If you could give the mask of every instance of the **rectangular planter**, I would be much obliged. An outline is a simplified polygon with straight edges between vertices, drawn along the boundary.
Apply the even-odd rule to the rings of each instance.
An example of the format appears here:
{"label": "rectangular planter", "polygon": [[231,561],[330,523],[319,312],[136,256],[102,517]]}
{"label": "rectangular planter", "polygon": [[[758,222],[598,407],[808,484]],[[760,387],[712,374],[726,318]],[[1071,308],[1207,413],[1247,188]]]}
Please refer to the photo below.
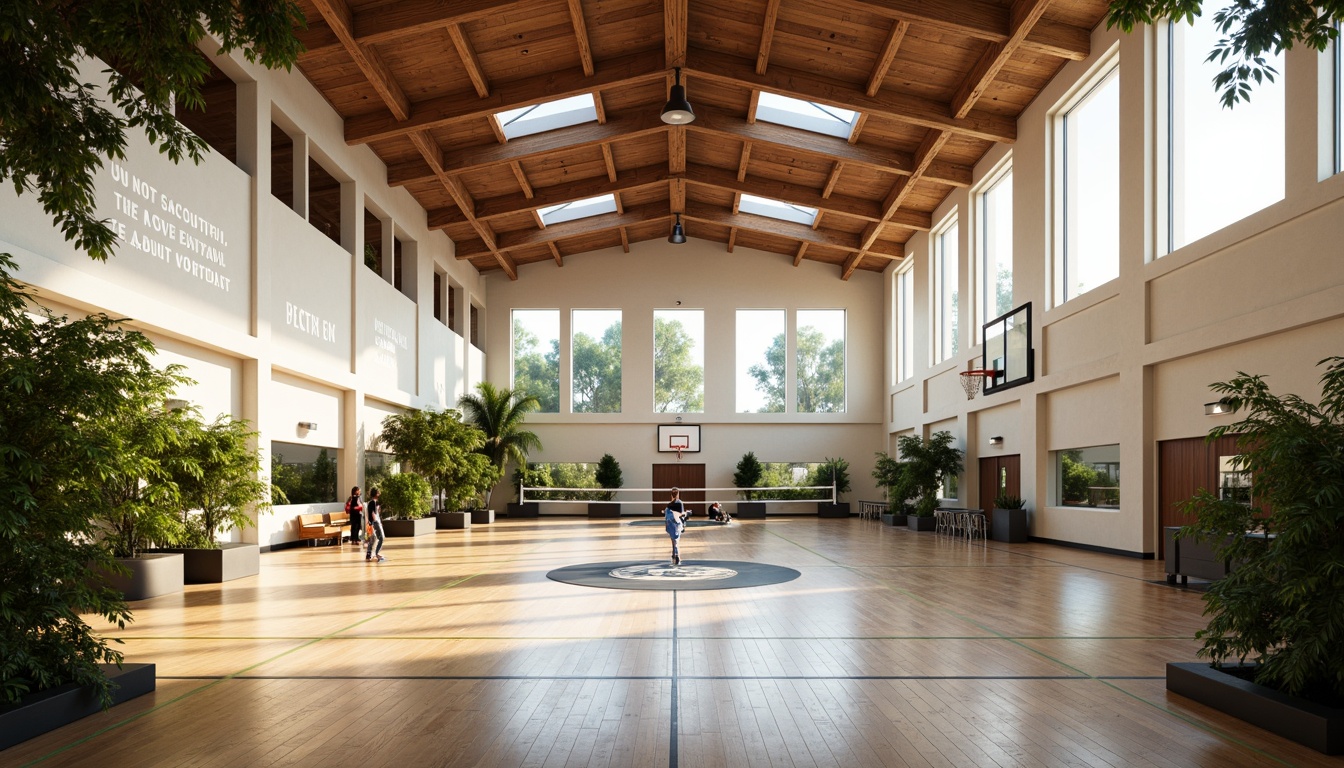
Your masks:
{"label": "rectangular planter", "polygon": [[521,504],[515,503],[508,504],[506,514],[509,519],[519,518],[535,518],[539,517],[539,502],[529,502]]}
{"label": "rectangular planter", "polygon": [[146,553],[137,558],[118,558],[117,562],[131,570],[129,575],[107,574],[108,585],[124,594],[126,600],[131,601],[141,600],[163,595],[182,592],[184,588],[184,557],[179,553]]}
{"label": "rectangular planter", "polygon": [[766,502],[760,502],[752,501],[750,502],[738,502],[734,516],[737,519],[766,519]]}
{"label": "rectangular planter", "polygon": [[991,530],[991,538],[996,541],[1011,543],[1024,543],[1028,541],[1028,529],[1026,509],[1003,509],[995,508],[992,513]]}
{"label": "rectangular planter", "polygon": [[425,517],[412,520],[403,519],[383,521],[384,534],[388,537],[413,537],[432,534],[436,526],[436,520],[432,517]]}
{"label": "rectangular planter", "polygon": [[824,502],[817,503],[817,513],[819,518],[846,518],[850,516],[850,504],[847,502],[834,503]]}
{"label": "rectangular planter", "polygon": [[621,517],[621,505],[618,503],[600,502],[591,502],[587,505],[588,517],[595,519],[615,519]]}
{"label": "rectangular planter", "polygon": [[260,562],[260,549],[258,544],[234,543],[221,543],[218,549],[163,548],[149,551],[160,553],[180,553],[184,559],[184,581],[188,584],[217,583],[258,575]]}
{"label": "rectangular planter", "polygon": [[924,517],[913,515],[907,516],[907,526],[910,531],[931,531],[935,530],[935,519],[932,515]]}
{"label": "rectangular planter", "polygon": [[470,515],[464,512],[459,511],[455,512],[448,512],[434,513],[430,516],[435,520],[437,530],[453,530],[470,529],[471,525],[471,520]]}
{"label": "rectangular planter", "polygon": [[1344,754],[1344,708],[1331,708],[1282,693],[1212,668],[1206,663],[1167,663],[1166,668],[1166,689],[1328,755]]}
{"label": "rectangular planter", "polygon": [[475,509],[469,511],[471,521],[473,525],[487,525],[494,522],[495,514],[493,509]]}
{"label": "rectangular planter", "polygon": [[908,515],[889,513],[881,513],[881,520],[884,525],[896,527],[908,527]]}
{"label": "rectangular planter", "polygon": [[[101,703],[91,690],[74,684],[67,685],[27,695],[17,704],[0,707],[0,751],[17,744],[101,711]],[[100,665],[105,676],[115,682],[111,694],[113,705],[121,704],[134,698],[154,691],[156,686],[155,664],[126,663],[119,669],[113,665]]]}

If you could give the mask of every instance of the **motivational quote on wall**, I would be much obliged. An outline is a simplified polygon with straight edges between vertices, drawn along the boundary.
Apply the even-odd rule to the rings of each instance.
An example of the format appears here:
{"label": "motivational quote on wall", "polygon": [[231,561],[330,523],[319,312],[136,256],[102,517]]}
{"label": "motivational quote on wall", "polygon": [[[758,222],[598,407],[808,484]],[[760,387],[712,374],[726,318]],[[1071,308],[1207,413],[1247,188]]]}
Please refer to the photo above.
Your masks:
{"label": "motivational quote on wall", "polygon": [[110,171],[114,186],[114,214],[107,224],[124,244],[162,262],[165,268],[177,270],[224,293],[230,292],[232,279],[226,274],[228,240],[224,230],[131,172],[122,164],[110,163]]}

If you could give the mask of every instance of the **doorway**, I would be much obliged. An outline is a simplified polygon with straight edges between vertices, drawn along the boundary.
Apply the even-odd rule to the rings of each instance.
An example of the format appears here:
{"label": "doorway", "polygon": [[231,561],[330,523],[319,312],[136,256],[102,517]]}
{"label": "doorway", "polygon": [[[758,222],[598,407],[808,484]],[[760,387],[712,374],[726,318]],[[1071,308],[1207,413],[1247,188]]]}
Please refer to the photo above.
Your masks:
{"label": "doorway", "polygon": [[670,489],[674,487],[681,489],[681,498],[687,509],[702,516],[706,513],[705,504],[706,497],[704,490],[692,491],[685,489],[692,488],[705,488],[706,464],[693,464],[673,463],[673,464],[652,464],[652,486],[658,490],[653,491],[653,515],[662,516],[670,495]]}
{"label": "doorway", "polygon": [[[1211,443],[1203,437],[1158,441],[1159,479],[1159,528],[1156,539],[1158,559],[1165,559],[1165,537],[1162,530],[1167,527],[1182,526],[1195,522],[1194,518],[1180,511],[1179,505],[1194,496],[1198,489],[1217,489],[1220,494],[1234,492],[1243,487],[1241,473],[1230,472],[1230,459],[1238,454],[1237,435],[1224,435]],[[1249,485],[1245,488],[1249,502]]]}
{"label": "doorway", "polygon": [[982,509],[991,525],[995,499],[1000,495],[1020,496],[1020,454],[979,458],[979,500]]}

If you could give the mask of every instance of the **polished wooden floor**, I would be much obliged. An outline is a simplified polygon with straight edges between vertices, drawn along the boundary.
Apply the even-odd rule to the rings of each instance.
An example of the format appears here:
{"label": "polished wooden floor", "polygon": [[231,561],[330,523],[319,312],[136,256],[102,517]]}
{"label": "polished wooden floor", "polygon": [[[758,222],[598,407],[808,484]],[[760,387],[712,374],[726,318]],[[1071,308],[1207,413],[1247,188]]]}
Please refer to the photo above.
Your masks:
{"label": "polished wooden floor", "polygon": [[1194,660],[1202,603],[1199,593],[1161,585],[1161,564],[1043,545],[973,544],[862,521],[798,517],[687,531],[683,557],[774,563],[802,571],[793,583],[735,590],[660,592],[593,589],[549,581],[546,571],[569,563],[666,558],[666,538],[659,528],[569,518],[504,522],[387,543],[387,562],[371,566],[349,546],[293,549],[263,555],[260,576],[136,603],[134,625],[117,632],[128,661],[156,662],[160,680],[154,693],[0,753],[0,765],[179,766],[313,765],[484,766],[1344,766],[1344,759],[1328,758],[1165,692],[1162,674],[1167,660]]}

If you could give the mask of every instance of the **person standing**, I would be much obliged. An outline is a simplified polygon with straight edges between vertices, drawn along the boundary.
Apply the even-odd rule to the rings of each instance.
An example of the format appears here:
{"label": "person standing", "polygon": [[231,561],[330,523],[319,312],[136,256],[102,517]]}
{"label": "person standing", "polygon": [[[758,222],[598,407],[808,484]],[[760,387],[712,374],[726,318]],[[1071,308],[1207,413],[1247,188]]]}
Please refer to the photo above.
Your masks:
{"label": "person standing", "polygon": [[367,517],[369,522],[370,530],[367,542],[366,561],[375,560],[382,563],[386,558],[380,554],[385,539],[380,513],[381,505],[379,489],[373,488],[370,492],[367,504]]}
{"label": "person standing", "polygon": [[679,550],[679,540],[684,530],[686,520],[688,516],[683,503],[679,497],[679,489],[673,488],[671,492],[671,499],[665,510],[665,529],[671,540],[672,548],[672,559],[674,565],[679,565],[681,561]]}
{"label": "person standing", "polygon": [[349,517],[350,527],[350,542],[356,546],[360,546],[363,530],[363,512],[364,506],[361,500],[361,490],[360,486],[354,486],[345,506],[345,511]]}

